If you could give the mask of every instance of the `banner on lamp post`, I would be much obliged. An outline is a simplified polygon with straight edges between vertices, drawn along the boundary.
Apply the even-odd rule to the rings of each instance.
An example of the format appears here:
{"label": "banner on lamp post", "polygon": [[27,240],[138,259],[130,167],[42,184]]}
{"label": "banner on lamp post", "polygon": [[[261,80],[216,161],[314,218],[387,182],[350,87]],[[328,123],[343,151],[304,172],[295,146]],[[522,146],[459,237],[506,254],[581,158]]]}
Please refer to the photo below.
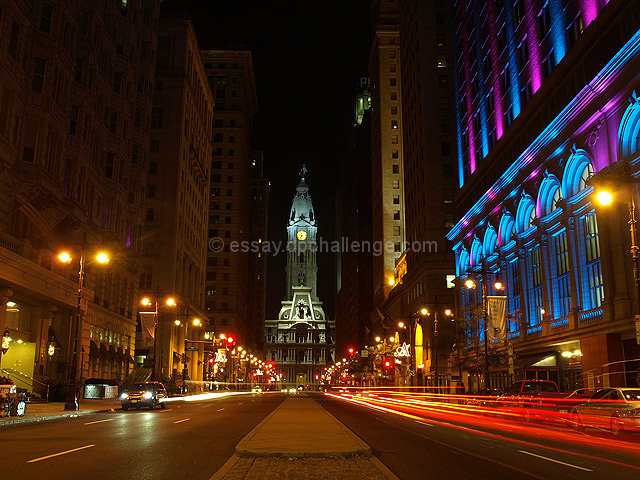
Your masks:
{"label": "banner on lamp post", "polygon": [[154,344],[153,343],[155,338],[155,314],[146,314],[140,313],[140,318],[143,336],[143,342],[145,347],[148,347]]}
{"label": "banner on lamp post", "polygon": [[490,340],[501,340],[505,338],[506,334],[506,296],[487,296],[487,338]]}

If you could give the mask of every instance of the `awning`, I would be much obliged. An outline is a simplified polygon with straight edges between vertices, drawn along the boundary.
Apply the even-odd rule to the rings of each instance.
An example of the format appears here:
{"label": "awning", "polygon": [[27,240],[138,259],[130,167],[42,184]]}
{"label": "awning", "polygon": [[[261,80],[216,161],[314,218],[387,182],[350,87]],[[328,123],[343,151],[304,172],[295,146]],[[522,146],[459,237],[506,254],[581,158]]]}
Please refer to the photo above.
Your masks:
{"label": "awning", "polygon": [[90,342],[89,356],[95,358],[95,357],[99,357],[100,353],[100,350],[97,345],[92,339]]}
{"label": "awning", "polygon": [[126,357],[122,350],[122,348],[118,348],[117,352],[116,352],[118,357],[118,361],[125,363],[127,362]]}
{"label": "awning", "polygon": [[556,367],[556,351],[555,350],[524,356],[519,358],[514,362],[516,366],[521,368],[536,367]]}
{"label": "awning", "polygon": [[108,359],[111,360],[117,360],[118,358],[118,356],[115,349],[113,345],[109,345],[107,356]]}

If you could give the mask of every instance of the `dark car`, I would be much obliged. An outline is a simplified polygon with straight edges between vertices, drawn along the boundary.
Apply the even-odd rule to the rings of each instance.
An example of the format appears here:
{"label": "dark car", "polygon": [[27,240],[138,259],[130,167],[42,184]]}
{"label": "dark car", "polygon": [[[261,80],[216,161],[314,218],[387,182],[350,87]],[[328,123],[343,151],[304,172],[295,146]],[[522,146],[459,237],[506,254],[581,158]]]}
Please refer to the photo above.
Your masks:
{"label": "dark car", "polygon": [[159,382],[146,382],[144,383],[137,383],[123,392],[120,397],[122,408],[125,411],[131,408],[141,409],[143,407],[147,407],[153,410],[158,404],[162,408],[166,408],[165,400],[167,397],[167,393],[163,384]]}

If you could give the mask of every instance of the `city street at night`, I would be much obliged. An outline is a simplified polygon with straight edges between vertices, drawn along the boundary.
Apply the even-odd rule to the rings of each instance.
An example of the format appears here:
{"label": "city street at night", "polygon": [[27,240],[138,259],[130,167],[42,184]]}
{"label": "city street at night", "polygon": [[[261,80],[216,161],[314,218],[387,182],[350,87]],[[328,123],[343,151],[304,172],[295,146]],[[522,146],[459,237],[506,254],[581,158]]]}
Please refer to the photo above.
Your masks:
{"label": "city street at night", "polygon": [[[467,412],[449,414],[444,421],[433,401],[430,409],[413,409],[414,414],[393,406],[383,407],[358,395],[310,393],[289,394],[275,393],[242,394],[220,399],[189,402],[171,402],[165,410],[102,413],[52,421],[0,427],[0,446],[11,439],[13,451],[4,461],[5,472],[13,479],[46,480],[56,471],[56,478],[74,479],[91,478],[95,480],[120,478],[153,479],[188,478],[192,480],[262,478],[286,478],[284,472],[297,472],[291,478],[300,478],[308,473],[310,461],[315,478],[460,479],[488,480],[499,479],[635,479],[640,471],[640,453],[635,436],[616,437],[598,432],[587,434],[569,428],[551,427],[522,420],[503,420]],[[371,449],[375,464],[364,454],[337,459],[332,455],[318,455],[304,446],[320,444],[324,449],[333,448],[323,438],[324,426],[319,430],[313,426],[313,417],[303,407],[309,401],[322,407],[341,422]],[[289,417],[297,410],[310,421],[301,421],[298,427],[273,435],[275,418],[269,415],[283,405],[283,401],[290,402]],[[270,432],[270,438],[247,435],[268,416],[261,428]],[[252,439],[257,440],[264,452],[242,453]],[[240,468],[248,462],[255,468],[261,463],[269,467],[256,478],[256,471]],[[288,456],[269,450],[278,442],[290,449]],[[230,473],[221,469],[238,451]],[[420,396],[405,395],[404,401],[420,403]],[[338,461],[343,475],[336,477],[333,469]]]}
{"label": "city street at night", "polygon": [[639,480],[640,473],[640,0],[232,0],[0,0],[0,475],[15,480]]}

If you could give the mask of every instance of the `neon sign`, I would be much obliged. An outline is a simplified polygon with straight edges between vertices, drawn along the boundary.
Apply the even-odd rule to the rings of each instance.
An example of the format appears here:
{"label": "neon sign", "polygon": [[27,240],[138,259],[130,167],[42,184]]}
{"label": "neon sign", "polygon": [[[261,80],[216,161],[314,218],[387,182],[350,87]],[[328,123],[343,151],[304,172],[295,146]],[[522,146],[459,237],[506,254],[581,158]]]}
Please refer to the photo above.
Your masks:
{"label": "neon sign", "polygon": [[398,346],[394,352],[394,356],[397,357],[409,357],[411,356],[410,352],[410,348],[409,344],[403,342],[402,346]]}

